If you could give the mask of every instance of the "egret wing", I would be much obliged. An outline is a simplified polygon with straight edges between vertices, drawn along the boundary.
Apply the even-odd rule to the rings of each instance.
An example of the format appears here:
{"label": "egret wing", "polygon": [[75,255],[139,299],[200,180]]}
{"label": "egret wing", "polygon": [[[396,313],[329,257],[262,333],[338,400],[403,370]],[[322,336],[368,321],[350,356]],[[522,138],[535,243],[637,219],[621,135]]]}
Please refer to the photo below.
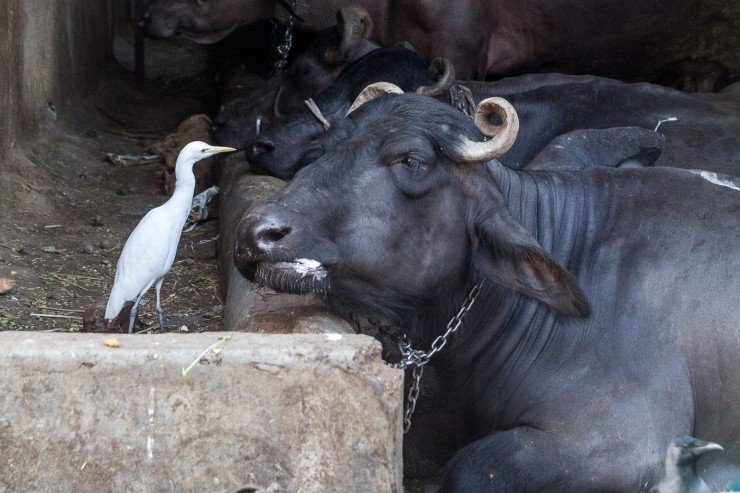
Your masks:
{"label": "egret wing", "polygon": [[168,269],[167,263],[171,248],[170,243],[172,239],[172,228],[168,223],[166,214],[162,214],[159,208],[152,210],[144,216],[127,240],[118,261],[114,283],[106,312],[106,320],[115,317],[120,311],[126,301],[134,300],[148,284],[165,274]]}

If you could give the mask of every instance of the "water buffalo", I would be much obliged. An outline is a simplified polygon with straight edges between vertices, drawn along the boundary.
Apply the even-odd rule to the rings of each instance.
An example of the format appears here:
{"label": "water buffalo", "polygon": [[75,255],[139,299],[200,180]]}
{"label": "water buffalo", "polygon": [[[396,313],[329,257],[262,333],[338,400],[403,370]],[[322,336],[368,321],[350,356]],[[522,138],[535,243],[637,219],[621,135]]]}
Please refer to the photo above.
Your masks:
{"label": "water buffalo", "polygon": [[[445,59],[436,59],[430,66],[416,53],[404,44],[375,50],[356,60],[343,69],[334,84],[312,99],[328,123],[343,118],[356,96],[369,84],[383,80],[391,82],[406,90],[415,90],[431,96],[438,95],[448,90],[454,78],[454,67]],[[301,167],[314,161],[332,144],[324,140],[325,126],[311,109],[304,105],[284,116],[274,120],[271,128],[257,136],[246,150],[247,157],[255,171],[281,178],[290,178]]]}
{"label": "water buffalo", "polygon": [[521,168],[527,165],[547,142],[564,133],[579,129],[599,129],[618,126],[635,126],[657,131],[665,136],[665,146],[656,166],[696,167],[734,175],[740,174],[740,110],[739,84],[735,84],[718,93],[707,94],[687,93],[656,85],[644,83],[626,83],[598,77],[554,74],[539,74],[506,79],[490,83],[470,82],[466,83],[473,93],[476,102],[494,95],[506,98],[514,105],[522,122],[521,134],[514,146],[500,161],[507,166]]}
{"label": "water buffalo", "polygon": [[[736,33],[740,7],[720,0],[627,0],[585,1],[579,0],[462,0],[453,2],[421,0],[355,0],[368,11],[377,24],[376,38],[385,45],[408,39],[425,58],[446,57],[456,64],[460,77],[467,79],[550,71],[569,73],[586,73],[619,78],[646,80],[663,75],[660,67],[668,67],[672,77],[687,87],[710,87],[703,79],[716,78],[716,69],[712,63],[721,65],[736,74],[740,71],[740,39]],[[220,40],[238,26],[263,18],[286,15],[289,0],[150,0],[146,12],[149,33],[166,37],[179,33],[201,44]],[[296,0],[294,9],[309,26],[323,28],[329,25],[336,9],[347,4],[346,0]],[[684,67],[680,62],[698,59],[710,63],[705,71],[702,64],[692,64],[679,74],[673,74]]]}
{"label": "water buffalo", "polygon": [[[244,276],[283,292],[318,294],[335,312],[388,320],[413,350],[441,349],[428,360],[439,385],[432,405],[438,426],[421,428],[413,416],[405,447],[409,454],[443,459],[441,492],[645,492],[659,480],[666,446],[677,435],[691,435],[728,444],[726,455],[710,458],[730,464],[740,461],[740,374],[736,369],[740,345],[740,256],[740,180],[713,173],[672,168],[614,169],[599,166],[568,170],[516,171],[495,160],[512,145],[517,126],[515,112],[504,100],[493,98],[479,104],[475,122],[490,139],[485,142],[471,119],[447,105],[414,93],[371,98],[328,132],[341,135],[341,142],[312,165],[301,169],[283,191],[245,215],[238,228],[234,259]],[[718,463],[706,463],[703,478],[718,485]],[[489,121],[493,112],[503,121],[497,128]],[[425,448],[413,447],[422,438]]]}
{"label": "water buffalo", "polygon": [[[460,81],[471,90],[474,101],[478,101],[494,95],[504,97],[514,105],[522,122],[521,134],[510,151],[502,157],[502,164],[519,169],[525,167],[552,140],[563,134],[581,129],[602,129],[614,127],[639,127],[659,132],[665,136],[664,151],[655,164],[661,166],[696,166],[713,171],[737,175],[740,171],[740,100],[736,84],[716,94],[690,94],[647,83],[627,83],[591,76],[572,76],[557,74],[539,74],[504,79],[496,82]],[[324,150],[334,145],[318,120],[305,108],[301,108],[288,119],[278,120],[270,131],[259,136],[248,151],[248,157],[260,172],[286,178],[302,166],[319,157]],[[361,65],[372,59],[372,52],[345,69],[334,85],[315,98],[325,117],[331,121],[342,118],[362,87],[357,81],[364,83],[386,80],[394,83],[393,76],[402,69],[406,72],[417,71],[420,76],[425,74],[425,68],[411,56],[396,60],[392,67],[377,63],[364,69],[362,80],[355,75]],[[451,103],[449,93],[441,93],[437,98]]]}
{"label": "water buffalo", "polygon": [[226,99],[213,123],[212,138],[216,144],[243,149],[261,131],[270,127],[274,119],[302,105],[304,100],[316,95],[332,84],[343,67],[354,60],[378,48],[377,44],[368,39],[372,31],[372,22],[367,12],[357,6],[341,8],[337,13],[338,24],[317,34],[316,39],[283,71],[268,80],[261,80],[257,87],[252,86],[249,94],[232,100]]}

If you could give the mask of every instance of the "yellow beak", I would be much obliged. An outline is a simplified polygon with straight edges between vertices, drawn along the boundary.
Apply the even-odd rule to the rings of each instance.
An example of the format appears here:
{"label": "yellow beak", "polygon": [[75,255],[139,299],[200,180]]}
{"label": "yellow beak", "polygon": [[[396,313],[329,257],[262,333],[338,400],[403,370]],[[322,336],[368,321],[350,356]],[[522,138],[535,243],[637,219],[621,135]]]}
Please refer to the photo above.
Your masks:
{"label": "yellow beak", "polygon": [[233,152],[237,151],[237,149],[231,147],[227,147],[211,146],[211,148],[214,152],[218,153]]}

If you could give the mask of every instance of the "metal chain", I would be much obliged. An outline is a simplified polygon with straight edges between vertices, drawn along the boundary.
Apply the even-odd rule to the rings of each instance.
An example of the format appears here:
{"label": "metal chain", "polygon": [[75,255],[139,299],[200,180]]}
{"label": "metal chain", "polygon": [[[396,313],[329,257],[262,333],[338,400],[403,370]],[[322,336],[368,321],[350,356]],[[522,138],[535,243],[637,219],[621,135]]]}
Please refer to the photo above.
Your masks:
{"label": "metal chain", "polygon": [[[278,57],[274,65],[274,71],[276,74],[282,71],[288,63],[288,57],[292,46],[293,38],[293,29],[295,21],[295,16],[290,12],[285,24],[285,29],[282,42],[277,45],[276,49]],[[297,0],[293,0],[291,4],[294,13],[297,7]]]}
{"label": "metal chain", "polygon": [[407,396],[407,404],[404,416],[404,435],[409,431],[411,423],[411,417],[415,409],[420,390],[420,382],[423,372],[423,368],[435,354],[442,350],[447,343],[449,337],[461,327],[464,315],[470,310],[475,301],[480,290],[481,283],[473,286],[456,315],[448,322],[445,332],[433,340],[430,351],[414,350],[405,335],[399,336],[398,345],[402,355],[401,361],[391,366],[405,370],[412,366],[412,384]]}

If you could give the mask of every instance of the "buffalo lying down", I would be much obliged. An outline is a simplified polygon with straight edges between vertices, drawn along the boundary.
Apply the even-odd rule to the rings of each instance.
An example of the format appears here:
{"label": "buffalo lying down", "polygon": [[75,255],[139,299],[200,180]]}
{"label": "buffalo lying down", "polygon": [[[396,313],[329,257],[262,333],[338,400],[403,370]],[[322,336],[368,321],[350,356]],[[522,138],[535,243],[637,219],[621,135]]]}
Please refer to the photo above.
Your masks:
{"label": "buffalo lying down", "polygon": [[[740,9],[732,2],[713,0],[455,0],[355,0],[367,10],[377,24],[375,37],[384,46],[407,39],[427,58],[441,56],[451,59],[464,79],[495,77],[540,72],[588,73],[620,78],[654,78],[661,75],[668,81],[678,78],[682,87],[712,89],[726,67],[736,74],[739,69],[737,25]],[[239,26],[261,19],[286,15],[286,6],[295,4],[295,10],[310,27],[321,29],[331,24],[336,8],[349,2],[333,0],[180,0],[149,0],[145,15],[149,32],[163,37],[179,34],[200,43],[211,43],[223,38]]]}
{"label": "buffalo lying down", "polygon": [[[538,74],[485,83],[465,81],[459,83],[470,87],[475,102],[493,96],[504,97],[511,102],[519,114],[522,122],[522,132],[510,152],[502,157],[502,164],[519,169],[524,168],[553,140],[566,133],[581,129],[605,129],[617,127],[638,127],[659,133],[663,151],[655,165],[699,167],[713,171],[737,175],[740,171],[740,101],[736,89],[730,88],[718,94],[690,94],[650,84],[633,84],[591,76],[566,76],[559,74]],[[255,138],[247,153],[248,159],[259,172],[288,179],[301,167],[312,162],[332,147],[337,134],[330,134],[307,108],[302,107],[280,119],[275,119],[272,127]],[[331,123],[343,119],[352,102],[367,84],[383,80],[395,83],[408,91],[428,82],[427,68],[418,55],[400,46],[373,51],[349,65],[340,73],[337,81],[314,99],[326,119]],[[434,93],[442,101],[451,102],[448,91],[453,81]]]}
{"label": "buffalo lying down", "polygon": [[225,98],[221,109],[214,120],[211,134],[215,144],[243,149],[263,130],[271,127],[281,115],[302,106],[304,100],[314,96],[333,84],[340,71],[349,63],[378,48],[377,44],[368,40],[373,28],[371,19],[365,9],[355,6],[342,8],[337,11],[337,25],[319,32],[313,42],[283,71],[267,80],[263,80],[259,87],[237,98]]}
{"label": "buffalo lying down", "polygon": [[[513,144],[516,115],[504,101],[489,100],[479,104],[476,122],[492,138],[485,143],[470,118],[430,98],[407,94],[379,97],[362,105],[329,131],[343,137],[330,152],[298,172],[293,181],[273,198],[245,215],[238,228],[234,259],[243,275],[283,292],[319,294],[336,312],[388,320],[404,334],[414,349],[426,351],[477,285],[479,292],[470,310],[462,314],[462,325],[428,363],[435,371],[438,388],[426,407],[436,413],[435,426],[422,428],[414,416],[405,446],[408,462],[431,460],[443,463],[442,492],[545,492],[646,491],[659,479],[665,447],[676,436],[689,434],[728,444],[727,453],[713,460],[740,461],[740,373],[736,370],[740,344],[740,258],[736,252],[740,237],[740,181],[727,176],[672,168],[612,169],[597,166],[578,170],[514,171],[493,159]],[[492,111],[504,116],[503,130],[486,123]]]}
{"label": "buffalo lying down", "polygon": [[[453,83],[454,69],[449,61],[437,58],[430,66],[416,52],[401,45],[375,50],[349,64],[341,71],[335,83],[313,98],[317,106],[330,123],[344,117],[352,102],[366,85],[387,79],[405,90],[414,90],[427,95],[438,95],[447,91]],[[323,141],[325,127],[311,110],[304,105],[280,118],[275,118],[271,127],[256,137],[245,152],[254,170],[284,179],[292,177],[298,169],[322,155],[331,143]]]}
{"label": "buffalo lying down", "polygon": [[701,168],[736,175],[740,174],[740,101],[737,84],[715,94],[691,94],[651,84],[641,83],[627,83],[593,76],[570,76],[559,74],[538,74],[507,79],[489,83],[472,82],[468,84],[477,102],[493,95],[507,98],[516,109],[522,121],[522,133],[509,153],[502,157],[502,163],[515,168],[526,166],[545,144],[559,135],[577,129],[634,126],[656,131],[665,136],[665,147],[656,165]]}

